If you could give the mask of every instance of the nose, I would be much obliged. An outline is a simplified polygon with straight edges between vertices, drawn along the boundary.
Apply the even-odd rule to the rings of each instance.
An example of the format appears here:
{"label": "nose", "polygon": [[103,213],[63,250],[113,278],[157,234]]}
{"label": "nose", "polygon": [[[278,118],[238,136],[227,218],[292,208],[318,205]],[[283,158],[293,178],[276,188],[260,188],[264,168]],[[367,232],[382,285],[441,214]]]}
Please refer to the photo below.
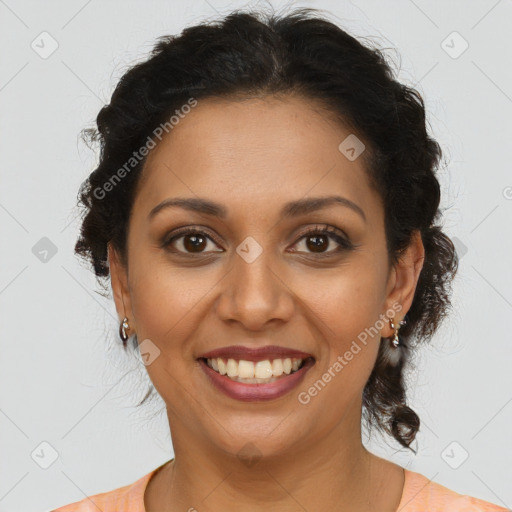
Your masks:
{"label": "nose", "polygon": [[295,305],[293,292],[283,273],[280,269],[279,263],[272,259],[271,251],[264,250],[254,261],[249,262],[235,252],[233,259],[233,266],[223,281],[221,291],[216,304],[216,312],[219,318],[226,322],[238,322],[248,331],[257,331],[265,328],[267,324],[274,322],[288,322],[294,313]]}

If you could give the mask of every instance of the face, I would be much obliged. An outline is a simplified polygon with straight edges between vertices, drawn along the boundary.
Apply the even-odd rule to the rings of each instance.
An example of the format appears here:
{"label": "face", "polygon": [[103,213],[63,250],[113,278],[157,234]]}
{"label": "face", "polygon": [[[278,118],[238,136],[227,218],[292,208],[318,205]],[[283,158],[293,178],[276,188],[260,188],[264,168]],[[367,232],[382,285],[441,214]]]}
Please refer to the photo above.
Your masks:
{"label": "face", "polygon": [[[109,252],[114,297],[120,317],[128,316],[132,334],[136,331],[139,344],[146,343],[149,363],[146,367],[153,384],[166,403],[175,452],[183,444],[200,448],[202,452],[236,454],[250,442],[263,457],[290,453],[290,447],[312,448],[330,438],[356,440],[360,434],[360,413],[362,392],[376,359],[381,337],[393,334],[383,315],[387,312],[403,318],[411,304],[420,268],[415,264],[421,256],[421,241],[412,246],[399,266],[389,267],[384,229],[384,211],[380,197],[369,185],[362,157],[350,161],[337,147],[352,132],[328,119],[319,107],[304,99],[290,96],[285,99],[263,98],[239,101],[205,99],[200,101],[149,154],[131,215],[128,234],[128,268],[121,266],[114,250]],[[278,373],[291,351],[300,351],[305,366],[264,385],[241,383],[209,367],[200,357],[224,347],[221,355],[233,377],[236,367],[227,360],[233,358],[240,372],[259,370],[261,377]],[[210,207],[199,210],[191,205],[161,206],[165,201],[179,198],[200,199],[217,204],[224,215]],[[343,198],[318,207],[303,200],[333,197]],[[231,347],[242,346],[240,353]]]}

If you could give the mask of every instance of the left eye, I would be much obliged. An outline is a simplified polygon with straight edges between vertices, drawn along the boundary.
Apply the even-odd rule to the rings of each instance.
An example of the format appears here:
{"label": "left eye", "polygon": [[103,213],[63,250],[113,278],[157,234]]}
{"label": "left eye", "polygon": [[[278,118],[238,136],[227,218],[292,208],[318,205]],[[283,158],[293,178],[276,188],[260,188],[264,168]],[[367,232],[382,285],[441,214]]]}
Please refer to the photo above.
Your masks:
{"label": "left eye", "polygon": [[[350,242],[341,236],[334,230],[327,228],[319,229],[321,228],[314,228],[303,234],[299,240],[300,241],[304,240],[304,243],[307,249],[314,253],[320,254],[331,253],[336,253],[341,251],[344,249],[349,249],[353,246]],[[336,242],[339,246],[339,248],[328,251],[324,251],[328,247],[330,241]]]}

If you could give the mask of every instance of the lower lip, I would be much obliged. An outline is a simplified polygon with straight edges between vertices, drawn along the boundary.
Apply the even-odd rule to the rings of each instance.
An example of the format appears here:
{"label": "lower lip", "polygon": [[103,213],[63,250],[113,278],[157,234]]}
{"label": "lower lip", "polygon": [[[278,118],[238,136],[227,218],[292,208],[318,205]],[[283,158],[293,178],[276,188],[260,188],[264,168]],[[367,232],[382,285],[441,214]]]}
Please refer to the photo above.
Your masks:
{"label": "lower lip", "polygon": [[281,377],[273,382],[261,384],[251,384],[234,381],[228,377],[222,375],[209,367],[204,359],[199,359],[200,365],[203,370],[214,386],[231,398],[242,401],[266,401],[278,398],[286,394],[298,385],[303,379],[306,373],[315,363],[313,359],[307,359],[303,365],[299,370],[284,377]]}

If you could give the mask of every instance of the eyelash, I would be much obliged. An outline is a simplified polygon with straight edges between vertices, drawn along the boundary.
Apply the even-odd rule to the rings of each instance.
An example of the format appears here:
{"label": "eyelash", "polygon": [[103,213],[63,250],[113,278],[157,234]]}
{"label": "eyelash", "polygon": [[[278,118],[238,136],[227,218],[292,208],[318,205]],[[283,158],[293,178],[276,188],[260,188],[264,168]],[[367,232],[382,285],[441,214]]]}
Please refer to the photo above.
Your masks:
{"label": "eyelash", "polygon": [[[324,225],[325,226],[317,226],[308,229],[301,234],[295,245],[303,239],[315,235],[326,235],[341,246],[334,250],[322,253],[308,253],[315,255],[315,257],[319,258],[332,256],[346,250],[351,250],[358,247],[338,234],[337,230]],[[214,243],[219,244],[216,240],[205,232],[195,228],[183,228],[174,233],[174,235],[170,238],[163,239],[162,247],[174,253],[182,255],[200,255],[206,253],[193,253],[178,251],[169,247],[173,242],[187,235],[202,235],[209,239]]]}

